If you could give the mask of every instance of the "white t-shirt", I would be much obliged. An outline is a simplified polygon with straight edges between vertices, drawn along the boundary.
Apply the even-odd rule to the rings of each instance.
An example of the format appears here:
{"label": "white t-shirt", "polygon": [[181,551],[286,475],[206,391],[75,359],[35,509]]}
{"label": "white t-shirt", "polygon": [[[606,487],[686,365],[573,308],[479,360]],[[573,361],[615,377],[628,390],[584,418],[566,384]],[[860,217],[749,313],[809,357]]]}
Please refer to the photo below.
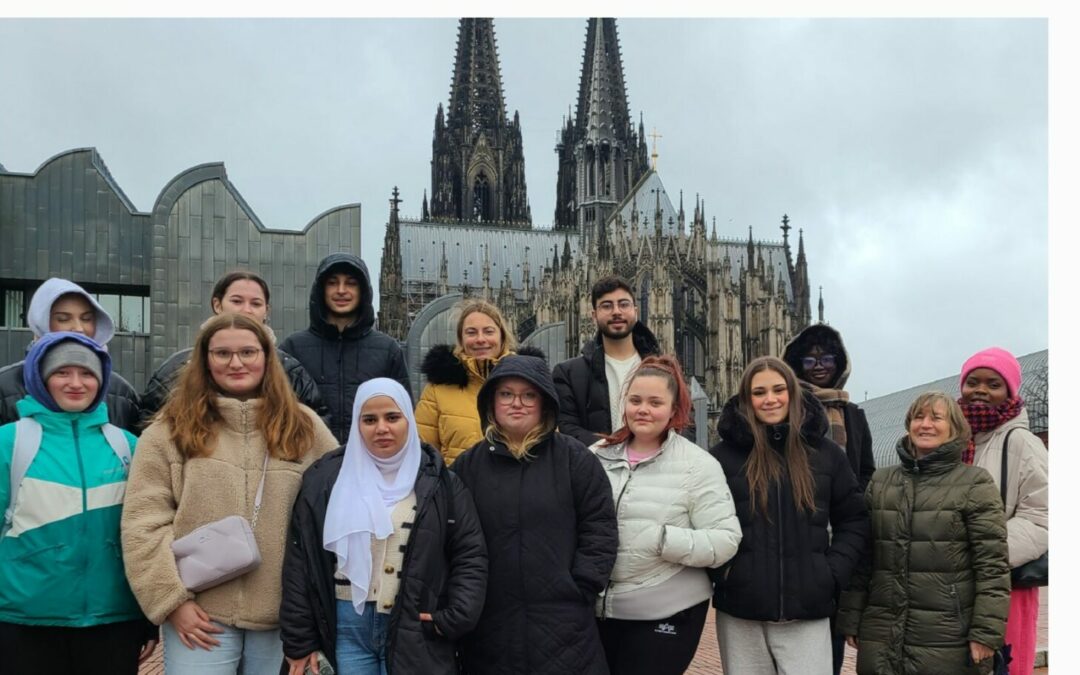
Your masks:
{"label": "white t-shirt", "polygon": [[624,360],[617,360],[605,353],[605,369],[608,386],[609,404],[611,415],[611,429],[613,433],[623,426],[624,396],[624,387],[629,375],[641,362],[641,357],[636,351],[631,358]]}

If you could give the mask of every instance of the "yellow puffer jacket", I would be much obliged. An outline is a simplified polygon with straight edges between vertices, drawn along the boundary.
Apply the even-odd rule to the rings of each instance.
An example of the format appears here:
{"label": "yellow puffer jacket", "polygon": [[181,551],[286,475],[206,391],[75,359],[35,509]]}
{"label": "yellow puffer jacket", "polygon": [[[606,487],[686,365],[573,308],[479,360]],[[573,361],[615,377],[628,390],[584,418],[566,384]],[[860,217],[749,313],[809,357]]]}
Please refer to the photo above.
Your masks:
{"label": "yellow puffer jacket", "polygon": [[491,369],[508,351],[493,360],[477,360],[448,345],[437,345],[427,352],[421,369],[428,381],[416,408],[415,415],[421,439],[439,450],[448,466],[459,455],[483,438],[477,407],[477,395]]}

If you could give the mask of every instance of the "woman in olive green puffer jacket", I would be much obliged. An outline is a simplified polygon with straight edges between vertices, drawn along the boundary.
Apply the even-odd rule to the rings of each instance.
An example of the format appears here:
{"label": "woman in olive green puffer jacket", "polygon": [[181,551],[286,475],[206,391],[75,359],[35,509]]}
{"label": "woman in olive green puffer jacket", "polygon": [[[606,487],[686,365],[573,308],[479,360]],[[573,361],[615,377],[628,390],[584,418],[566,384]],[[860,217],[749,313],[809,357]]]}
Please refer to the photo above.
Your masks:
{"label": "woman in olive green puffer jacket", "polygon": [[991,475],[983,469],[961,463],[960,458],[971,432],[954,400],[936,392],[920,395],[907,413],[908,434],[896,444],[901,463],[875,472],[865,494],[871,514],[873,549],[842,597],[837,626],[858,649],[857,672],[861,674],[955,674],[989,672],[993,650],[1002,647],[1009,600],[1010,581],[1006,527],[1001,501]]}

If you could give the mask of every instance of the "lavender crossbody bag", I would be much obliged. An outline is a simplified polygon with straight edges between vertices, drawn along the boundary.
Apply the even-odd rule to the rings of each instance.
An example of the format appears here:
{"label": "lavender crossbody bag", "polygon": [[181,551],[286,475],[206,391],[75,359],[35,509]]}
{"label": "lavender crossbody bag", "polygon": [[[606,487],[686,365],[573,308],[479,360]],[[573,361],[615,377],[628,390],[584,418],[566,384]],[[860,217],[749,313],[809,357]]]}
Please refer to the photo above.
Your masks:
{"label": "lavender crossbody bag", "polygon": [[252,519],[250,523],[243,516],[232,515],[202,526],[173,542],[171,546],[181,580],[187,589],[193,592],[199,592],[221,584],[240,576],[258,567],[261,562],[261,556],[253,532],[258,520],[269,457],[268,453],[264,461],[261,479],[256,494]]}

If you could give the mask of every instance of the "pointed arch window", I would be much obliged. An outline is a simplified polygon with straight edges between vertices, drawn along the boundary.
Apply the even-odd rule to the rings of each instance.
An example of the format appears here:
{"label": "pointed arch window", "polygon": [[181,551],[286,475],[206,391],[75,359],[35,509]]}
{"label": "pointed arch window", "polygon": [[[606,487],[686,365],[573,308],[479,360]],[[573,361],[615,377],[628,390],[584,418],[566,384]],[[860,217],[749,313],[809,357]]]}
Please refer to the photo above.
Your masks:
{"label": "pointed arch window", "polygon": [[472,191],[472,215],[473,219],[481,222],[493,220],[492,215],[492,199],[491,188],[486,174],[479,172],[474,180]]}

